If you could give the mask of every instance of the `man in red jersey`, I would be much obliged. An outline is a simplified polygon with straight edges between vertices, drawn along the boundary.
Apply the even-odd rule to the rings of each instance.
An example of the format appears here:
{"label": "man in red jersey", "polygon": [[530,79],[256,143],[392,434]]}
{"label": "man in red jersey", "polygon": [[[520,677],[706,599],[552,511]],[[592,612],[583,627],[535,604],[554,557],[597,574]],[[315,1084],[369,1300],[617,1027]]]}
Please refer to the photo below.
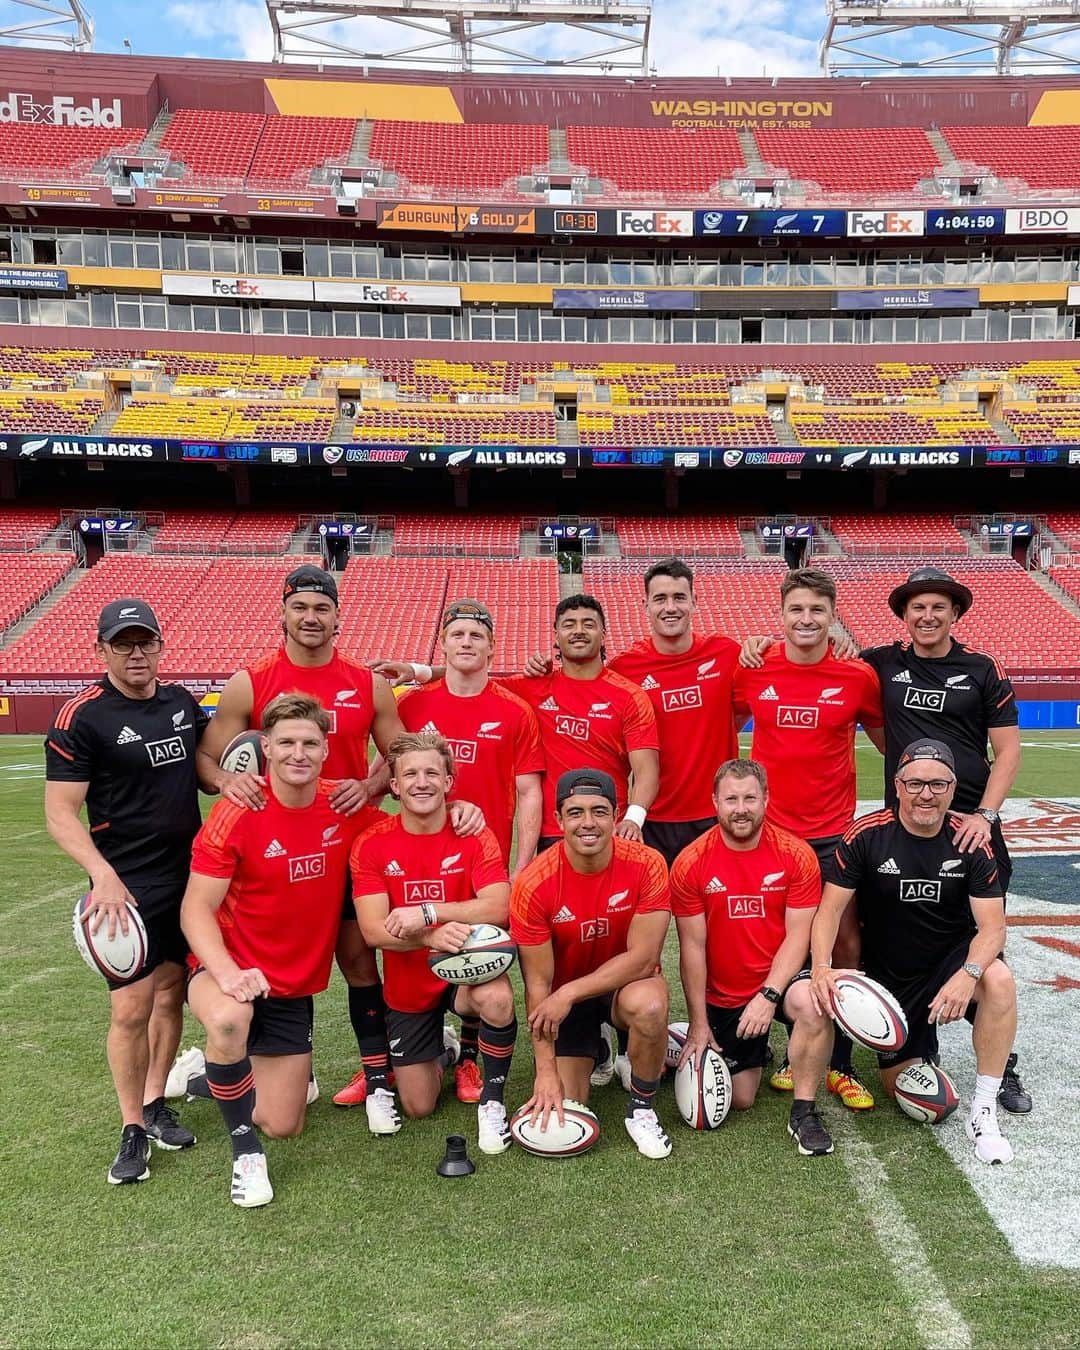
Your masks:
{"label": "man in red jersey", "polygon": [[263,807],[257,812],[225,798],[215,804],[194,842],[190,877],[181,908],[181,923],[190,947],[189,1006],[207,1031],[206,1074],[210,1092],[219,1104],[233,1145],[232,1201],[243,1208],[265,1205],[273,1198],[263,1147],[253,1126],[276,1138],[296,1136],[303,1129],[311,1061],[313,995],[328,985],[352,838],[382,814],[367,805],[346,816],[333,806],[337,783],[318,780],[329,751],[330,716],[314,698],[291,693],[274,699],[262,713],[263,745],[267,760]]}
{"label": "man in red jersey", "polygon": [[653,1107],[663,1067],[667,1036],[668,988],[658,965],[670,919],[667,867],[660,855],[637,841],[616,835],[617,791],[611,775],[591,767],[565,772],[555,786],[555,810],[563,838],[516,878],[511,903],[511,933],[519,948],[536,1068],[534,1089],[528,1105],[546,1130],[552,1112],[563,1121],[563,1099],[587,1102],[591,1073],[599,1056],[604,1022],[627,1030],[633,1066],[625,1126],[640,1152],[648,1158],[668,1157],[672,1148]]}
{"label": "man in red jersey", "polygon": [[[876,734],[883,724],[880,683],[875,672],[861,660],[840,660],[829,650],[829,629],[835,618],[836,588],[831,576],[812,568],[788,572],[780,589],[784,641],[769,648],[758,668],[738,668],[734,682],[737,722],[752,714],[754,721],[752,757],[766,769],[769,781],[768,819],[809,843],[816,853],[826,881],[837,844],[854,817],[856,798],[854,743],[857,724]],[[871,1109],[874,1099],[852,1072],[850,1039],[837,1028],[828,1080],[829,1089],[851,1109]],[[858,929],[854,912],[849,912],[839,933],[837,959],[845,967],[858,964]],[[787,1064],[770,1081],[777,1090],[793,1090]]]}
{"label": "man in red jersey", "polygon": [[672,906],[679,932],[681,977],[688,1007],[689,1027],[681,1061],[709,1047],[723,1054],[732,1073],[732,1101],[736,1109],[749,1109],[756,1099],[774,1017],[783,1021],[790,1031],[789,1053],[795,1093],[787,1130],[803,1156],[830,1154],[834,1145],[815,1109],[816,1087],[825,1073],[833,1029],[811,1000],[807,961],[812,923],[821,899],[821,872],[812,848],[792,833],[766,820],[768,792],[766,772],[756,761],[735,758],[721,764],[714,777],[716,825],[682,851],[671,872]]}
{"label": "man in red jersey", "polygon": [[[264,707],[280,693],[300,691],[318,698],[331,719],[325,775],[336,781],[330,805],[346,818],[370,801],[377,805],[386,789],[385,772],[369,778],[368,763],[369,737],[382,751],[402,729],[393,692],[387,682],[362,664],[344,657],[334,648],[339,616],[337,583],[331,574],[306,563],[289,574],[284,583],[282,621],[285,642],[277,649],[233,674],[222,692],[217,711],[200,748],[200,771],[228,798],[255,811],[264,807],[263,783],[255,773],[229,774],[218,765],[221,755],[233,737],[259,724]],[[376,957],[361,937],[349,893],[344,894],[336,956],[348,987],[349,1014],[361,1057],[386,1060],[385,1015]],[[361,1104],[366,1094],[366,1077],[363,1067],[334,1099],[338,1105]]]}
{"label": "man in red jersey", "polygon": [[[543,758],[536,715],[524,701],[488,678],[494,649],[494,621],[487,607],[475,600],[460,600],[449,605],[443,617],[442,644],[446,664],[444,678],[403,693],[397,705],[407,731],[434,731],[449,742],[454,760],[454,782],[451,796],[478,804],[497,839],[505,867],[509,867],[516,815],[517,823],[516,870],[520,871],[534,856],[541,826]],[[480,1022],[471,1016],[461,1018],[460,1056],[454,1070],[456,1094],[462,1102],[479,1102],[483,1089],[478,1063]]]}
{"label": "man in red jersey", "polygon": [[[453,1061],[444,1049],[443,1016],[446,1011],[479,1017],[484,1073],[478,1112],[478,1147],[484,1153],[501,1154],[511,1143],[503,1096],[517,1032],[512,988],[505,974],[476,987],[450,986],[432,972],[427,961],[431,951],[460,951],[474,924],[507,924],[510,885],[497,841],[488,828],[469,838],[458,837],[450,824],[446,799],[453,784],[453,759],[448,743],[434,732],[403,734],[390,745],[387,755],[393,793],[400,799],[401,812],[369,830],[353,845],[351,867],[356,913],[367,942],[383,951],[390,1054],[404,1111],[413,1119],[430,1115],[437,1105],[444,1069]],[[381,1078],[373,1076],[365,1106],[372,1134],[394,1134],[401,1126],[384,1070]]]}

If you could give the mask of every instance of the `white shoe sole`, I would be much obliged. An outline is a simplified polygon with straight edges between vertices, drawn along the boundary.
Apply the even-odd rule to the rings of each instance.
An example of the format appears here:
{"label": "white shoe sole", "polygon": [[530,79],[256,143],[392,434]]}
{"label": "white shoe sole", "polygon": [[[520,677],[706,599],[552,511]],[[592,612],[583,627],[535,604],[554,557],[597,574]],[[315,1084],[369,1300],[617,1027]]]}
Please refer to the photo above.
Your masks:
{"label": "white shoe sole", "polygon": [[197,1142],[197,1136],[192,1139],[190,1143],[181,1145],[167,1143],[148,1133],[147,1136],[152,1146],[164,1151],[170,1152],[175,1151],[182,1151],[194,1147]]}
{"label": "white shoe sole", "polygon": [[169,1072],[163,1095],[168,1099],[178,1099],[185,1096],[187,1084],[191,1077],[205,1072],[205,1056],[203,1050],[193,1047],[177,1057]]}
{"label": "white shoe sole", "polygon": [[268,1187],[267,1191],[253,1194],[246,1194],[242,1197],[231,1196],[232,1202],[236,1207],[245,1208],[255,1208],[265,1206],[273,1200],[274,1194],[272,1187]]}
{"label": "white shoe sole", "polygon": [[147,1166],[141,1175],[133,1178],[118,1178],[113,1176],[110,1170],[107,1174],[107,1180],[110,1185],[119,1185],[132,1184],[146,1181],[150,1176],[150,1168]]}
{"label": "white shoe sole", "polygon": [[648,1139],[640,1143],[631,1132],[628,1123],[623,1119],[628,1134],[640,1154],[651,1160],[661,1160],[669,1156],[673,1150],[669,1139],[665,1148],[661,1141],[653,1139]]}
{"label": "white shoe sole", "polygon": [[979,1152],[979,1141],[970,1118],[965,1123],[965,1130],[974,1147],[976,1159],[985,1165],[992,1166],[1006,1165],[1014,1160],[1014,1153],[1011,1145],[1004,1136],[997,1136],[1005,1146],[1008,1151],[1007,1156],[996,1158],[983,1157]]}

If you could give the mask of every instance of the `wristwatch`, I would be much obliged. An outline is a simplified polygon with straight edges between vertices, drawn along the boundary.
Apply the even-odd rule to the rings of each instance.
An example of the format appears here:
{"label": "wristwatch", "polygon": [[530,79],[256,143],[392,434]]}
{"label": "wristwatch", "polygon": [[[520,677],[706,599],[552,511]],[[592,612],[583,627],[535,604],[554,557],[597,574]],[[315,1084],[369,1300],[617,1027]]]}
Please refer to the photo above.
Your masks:
{"label": "wristwatch", "polygon": [[973,813],[981,816],[992,825],[998,822],[999,818],[999,812],[990,808],[978,807]]}
{"label": "wristwatch", "polygon": [[778,1005],[781,996],[778,990],[766,985],[759,991],[762,996],[773,1005]]}
{"label": "wristwatch", "polygon": [[977,983],[983,975],[983,968],[975,962],[967,962],[962,967],[963,971],[971,976]]}

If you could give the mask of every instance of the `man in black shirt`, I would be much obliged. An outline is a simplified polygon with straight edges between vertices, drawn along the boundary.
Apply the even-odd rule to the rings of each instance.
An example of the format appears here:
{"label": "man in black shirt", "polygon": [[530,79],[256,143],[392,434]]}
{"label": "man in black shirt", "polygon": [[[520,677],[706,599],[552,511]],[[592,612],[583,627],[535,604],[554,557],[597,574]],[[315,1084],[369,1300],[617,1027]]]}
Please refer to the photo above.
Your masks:
{"label": "man in black shirt", "polygon": [[[914,740],[939,739],[950,747],[956,762],[957,785],[951,819],[957,845],[966,852],[989,842],[998,865],[1003,896],[1007,891],[1013,870],[998,815],[1020,768],[1021,749],[1015,693],[1005,672],[995,657],[975,650],[951,637],[952,626],[973,605],[971,591],[939,568],[928,566],[916,570],[889,595],[889,607],[907,626],[911,638],[863,650],[859,656],[877,671],[881,683],[884,715],[884,745],[870,732],[885,754],[885,805],[896,807],[895,778],[902,749]],[[999,1099],[1004,1108],[1015,1113],[1028,1113],[1033,1105],[1017,1074],[1014,1054],[1005,1071]],[[987,740],[994,754],[992,764],[987,756]]]}
{"label": "man in black shirt", "polygon": [[973,1036],[978,1074],[967,1128],[978,1158],[987,1163],[1008,1163],[1014,1154],[998,1128],[996,1099],[1016,1030],[1016,993],[1013,977],[1001,957],[1006,935],[1003,889],[998,867],[988,842],[966,851],[955,842],[955,820],[948,819],[957,784],[953,751],[940,740],[914,742],[901,752],[895,782],[897,806],[858,819],[837,848],[832,882],[827,882],[812,933],[812,991],[819,1010],[828,1012],[836,976],[830,960],[841,915],[856,893],[862,932],[862,958],[867,974],[887,987],[903,1006],[910,1032],[899,1052],[878,1055],[883,1087],[891,1097],[898,1074],[911,1063],[937,1059],[937,1025],[962,1019],[974,1003]]}
{"label": "man in black shirt", "polygon": [[[164,1103],[165,1080],[180,1039],[184,997],[183,964],[188,950],[179,926],[180,904],[189,874],[192,841],[200,826],[195,750],[209,718],[185,688],[156,679],[163,639],[154,611],[141,599],[120,599],[105,606],[99,620],[96,653],[107,673],[68,702],[57,715],[46,739],[45,816],[52,839],[90,876],[89,925],[127,928],[126,902],[136,903],[148,934],[147,959],[140,977],[129,985],[110,982],[111,1019],[106,1047],[123,1120],[121,1147],[107,1175],[111,1184],[147,1180],[150,1139],[163,1149],[184,1149],[197,1141]],[[79,817],[85,803],[88,826]]]}

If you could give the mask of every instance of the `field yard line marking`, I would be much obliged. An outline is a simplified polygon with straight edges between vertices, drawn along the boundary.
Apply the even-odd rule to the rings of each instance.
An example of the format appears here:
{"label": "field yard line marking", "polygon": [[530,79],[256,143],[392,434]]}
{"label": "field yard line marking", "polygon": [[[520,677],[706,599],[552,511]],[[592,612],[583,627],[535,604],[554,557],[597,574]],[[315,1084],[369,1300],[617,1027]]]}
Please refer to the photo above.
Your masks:
{"label": "field yard line marking", "polygon": [[[907,1300],[914,1315],[911,1331],[931,1350],[965,1350],[973,1344],[971,1330],[952,1302],[931,1264],[918,1234],[903,1212],[892,1189],[886,1169],[871,1147],[857,1132],[839,1108],[830,1102],[828,1111],[830,1128],[839,1145],[839,1153],[866,1215],[869,1219],[879,1246],[892,1269],[898,1291]],[[936,1326],[933,1336],[919,1336],[918,1327]]]}
{"label": "field yard line marking", "polygon": [[1067,913],[1059,916],[1031,915],[1007,915],[1006,920],[1007,926],[1011,927],[1034,926],[1067,927],[1080,926],[1080,914]]}
{"label": "field yard line marking", "polygon": [[5,990],[0,993],[0,998],[6,998],[19,989],[28,985],[40,982],[59,972],[60,968],[48,967],[33,974],[16,981]]}
{"label": "field yard line marking", "polygon": [[26,831],[12,836],[8,836],[7,843],[15,842],[40,835],[46,832],[41,828],[34,830]]}
{"label": "field yard line marking", "polygon": [[0,911],[0,919],[6,920],[16,916],[36,909],[44,905],[54,903],[75,893],[76,887],[69,885],[57,889],[35,899],[16,906],[8,910]]}

